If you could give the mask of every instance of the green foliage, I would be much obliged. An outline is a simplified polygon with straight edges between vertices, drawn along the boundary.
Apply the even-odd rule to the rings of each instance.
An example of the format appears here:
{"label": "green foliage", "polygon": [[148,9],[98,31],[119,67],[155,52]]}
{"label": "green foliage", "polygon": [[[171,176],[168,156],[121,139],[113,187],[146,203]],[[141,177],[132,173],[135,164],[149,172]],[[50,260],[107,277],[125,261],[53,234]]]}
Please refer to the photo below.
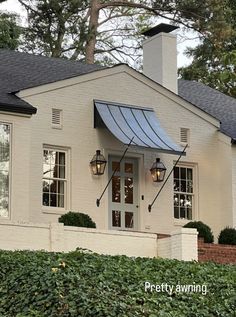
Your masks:
{"label": "green foliage", "polygon": [[[52,316],[89,317],[95,316],[102,317],[152,317],[156,316],[171,317],[230,317],[234,315],[236,309],[235,290],[236,271],[234,265],[219,265],[212,263],[203,264],[192,262],[183,262],[175,260],[135,258],[130,258],[123,256],[103,256],[91,253],[86,253],[78,250],[67,254],[61,253],[32,252],[28,251],[0,251],[0,316],[9,317],[48,317]],[[144,286],[145,282],[161,285],[167,283],[171,285],[205,285],[207,291],[206,295],[200,292],[191,292],[187,293],[174,291],[170,293],[166,292],[145,292]]]}
{"label": "green foliage", "polygon": [[61,216],[58,220],[60,223],[64,223],[64,225],[69,226],[85,227],[90,228],[96,228],[96,225],[91,218],[87,214],[74,212],[71,211]]}
{"label": "green foliage", "polygon": [[200,221],[193,221],[188,223],[183,227],[190,228],[196,228],[199,234],[198,233],[198,237],[203,238],[205,243],[212,243],[214,241],[214,237],[210,227],[202,222]]}
{"label": "green foliage", "polygon": [[196,80],[204,83],[211,87],[216,89],[231,96],[236,97],[236,89],[235,85],[236,77],[236,60],[235,56],[236,38],[236,4],[234,0],[212,0],[213,8],[209,12],[210,15],[205,24],[201,22],[202,30],[201,43],[196,47],[192,49],[187,49],[186,54],[194,60],[190,65],[179,70],[179,73],[183,79],[190,80]]}
{"label": "green foliage", "polygon": [[221,231],[219,236],[218,238],[218,242],[219,244],[223,244],[236,245],[236,230],[235,228],[231,228],[227,227]]}
{"label": "green foliage", "polygon": [[[27,22],[28,26],[25,30],[24,35],[24,44],[22,48],[27,51],[38,53],[49,56],[58,57],[63,57],[73,59],[85,59],[88,63],[99,62],[106,65],[121,62],[129,63],[134,67],[138,68],[140,66],[141,46],[142,37],[141,32],[157,23],[157,18],[167,18],[171,23],[181,25],[187,28],[193,29],[201,32],[204,36],[209,33],[209,27],[217,20],[217,28],[226,31],[225,22],[224,22],[228,7],[224,3],[229,0],[183,0],[179,1],[159,0],[148,0],[110,1],[98,0],[94,1],[82,0],[63,0],[59,1],[53,0],[18,0],[23,7],[27,10]],[[224,11],[224,15],[220,14]]]}
{"label": "green foliage", "polygon": [[18,24],[17,15],[13,14],[4,13],[0,13],[0,49],[10,49],[14,50],[15,49],[19,46],[20,42],[21,28]]}
{"label": "green foliage", "polygon": [[85,42],[84,38],[88,28],[87,21],[86,10],[88,6],[88,0],[63,0],[59,1],[55,0],[51,0],[47,1],[43,0],[19,0],[20,4],[26,9],[28,13],[27,17],[28,27],[24,29],[24,43],[22,47],[25,51],[29,51],[42,54],[43,55],[55,57],[68,57],[67,53],[71,51],[81,58],[80,54],[84,55],[84,46]]}

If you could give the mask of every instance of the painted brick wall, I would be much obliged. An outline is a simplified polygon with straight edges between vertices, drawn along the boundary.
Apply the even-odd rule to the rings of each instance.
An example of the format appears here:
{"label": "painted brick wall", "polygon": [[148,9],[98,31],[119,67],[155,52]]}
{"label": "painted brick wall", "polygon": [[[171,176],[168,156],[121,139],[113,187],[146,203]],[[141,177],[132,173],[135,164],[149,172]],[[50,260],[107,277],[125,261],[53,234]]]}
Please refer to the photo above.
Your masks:
{"label": "painted brick wall", "polygon": [[[107,159],[109,154],[121,155],[125,147],[113,137],[109,131],[93,128],[93,98],[154,108],[162,126],[178,144],[180,127],[189,128],[191,133],[190,146],[187,151],[187,156],[182,159],[186,164],[191,163],[196,167],[195,198],[194,202],[195,208],[194,219],[200,219],[212,228],[216,237],[223,226],[231,225],[232,218],[231,161],[231,145],[225,139],[219,144],[219,134],[215,125],[208,122],[208,118],[202,118],[203,113],[186,103],[156,84],[124,67],[119,67],[94,73],[63,81],[65,87],[60,87],[61,83],[54,83],[27,90],[21,93],[22,98],[38,108],[38,112],[31,120],[30,173],[30,199],[28,211],[30,215],[27,220],[31,222],[56,222],[59,216],[66,211],[42,209],[41,195],[42,185],[42,149],[44,144],[55,146],[66,147],[69,153],[70,169],[69,183],[70,187],[66,209],[88,213],[96,223],[99,229],[108,229],[108,192],[104,195],[100,208],[96,207],[95,201],[100,195],[108,180],[107,169],[104,176],[99,178],[92,177],[89,168],[89,162],[96,149],[101,149]],[[173,217],[173,180],[169,180],[150,214],[147,207],[152,201],[161,185],[152,182],[149,170],[153,162],[158,155],[169,171],[177,157],[172,155],[143,150],[134,148],[129,150],[126,156],[139,158],[140,196],[144,195],[144,200],[140,199],[139,224],[139,230],[143,231],[158,232],[168,234],[187,222]],[[63,130],[52,129],[51,122],[51,108],[57,108],[63,110]],[[223,164],[226,177],[222,178],[219,166]]]}
{"label": "painted brick wall", "polygon": [[198,234],[196,229],[190,228],[180,228],[172,232],[170,237],[163,237],[157,240],[158,256],[165,258],[168,258],[189,261],[194,260],[198,261],[197,242],[197,236]]}
{"label": "painted brick wall", "polygon": [[204,243],[203,239],[198,239],[198,258],[199,262],[204,262],[211,261],[222,264],[236,264],[236,246],[216,244]]}
{"label": "painted brick wall", "polygon": [[188,261],[193,260],[197,260],[197,234],[196,229],[185,228],[175,231],[171,237],[166,237],[158,238],[159,234],[108,230],[103,230],[97,229],[65,226],[61,223],[41,224],[43,223],[29,223],[6,221],[0,224],[0,249],[7,250],[43,250],[57,252],[67,252],[75,250],[79,247],[87,249],[100,254],[119,255],[123,255],[139,257],[158,257]]}
{"label": "painted brick wall", "polygon": [[119,255],[150,257],[157,257],[157,238],[156,234],[145,233],[103,230],[65,226],[61,223],[44,224],[40,223],[25,223],[6,221],[4,223],[0,223],[0,249],[7,250],[41,250],[61,252],[67,252],[75,250],[77,247],[89,249],[100,254]]}

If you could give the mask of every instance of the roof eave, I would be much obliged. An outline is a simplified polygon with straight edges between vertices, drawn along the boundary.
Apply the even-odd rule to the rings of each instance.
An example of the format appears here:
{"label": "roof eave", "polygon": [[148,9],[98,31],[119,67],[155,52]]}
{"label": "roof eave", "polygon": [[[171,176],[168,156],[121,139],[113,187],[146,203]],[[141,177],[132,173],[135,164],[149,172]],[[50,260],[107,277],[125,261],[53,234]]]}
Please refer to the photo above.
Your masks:
{"label": "roof eave", "polygon": [[9,104],[0,102],[0,111],[11,113],[15,113],[31,115],[36,114],[37,110],[38,109],[32,106],[28,107],[20,105]]}

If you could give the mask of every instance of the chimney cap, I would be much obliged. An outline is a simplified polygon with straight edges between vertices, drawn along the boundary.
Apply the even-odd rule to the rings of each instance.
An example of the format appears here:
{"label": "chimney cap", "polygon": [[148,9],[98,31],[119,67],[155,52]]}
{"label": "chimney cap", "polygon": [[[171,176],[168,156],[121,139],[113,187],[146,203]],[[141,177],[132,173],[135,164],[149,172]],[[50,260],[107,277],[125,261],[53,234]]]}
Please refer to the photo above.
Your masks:
{"label": "chimney cap", "polygon": [[141,33],[146,36],[151,37],[162,32],[167,33],[169,33],[177,29],[178,29],[178,27],[173,25],[163,23],[159,24],[154,27],[143,32]]}

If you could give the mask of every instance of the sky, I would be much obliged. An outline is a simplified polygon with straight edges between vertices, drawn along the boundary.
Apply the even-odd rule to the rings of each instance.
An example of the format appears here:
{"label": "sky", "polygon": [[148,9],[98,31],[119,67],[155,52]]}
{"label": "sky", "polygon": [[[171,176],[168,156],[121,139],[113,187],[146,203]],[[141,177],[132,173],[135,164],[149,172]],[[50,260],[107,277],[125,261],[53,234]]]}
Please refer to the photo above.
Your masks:
{"label": "sky", "polygon": [[[198,42],[195,38],[196,37],[193,33],[183,34],[179,31],[177,29],[177,49],[178,53],[177,60],[178,67],[186,66],[190,64],[191,60],[184,55],[184,51],[187,46],[192,47],[196,46]],[[25,12],[21,7],[17,0],[8,0],[3,3],[0,4],[0,11],[5,10],[10,12],[14,12],[24,17],[25,16]],[[190,39],[187,40],[186,37]]]}
{"label": "sky", "polygon": [[19,14],[20,14],[24,12],[21,8],[20,5],[17,0],[8,0],[5,2],[0,4],[0,10],[7,10],[11,12],[15,12]]}

